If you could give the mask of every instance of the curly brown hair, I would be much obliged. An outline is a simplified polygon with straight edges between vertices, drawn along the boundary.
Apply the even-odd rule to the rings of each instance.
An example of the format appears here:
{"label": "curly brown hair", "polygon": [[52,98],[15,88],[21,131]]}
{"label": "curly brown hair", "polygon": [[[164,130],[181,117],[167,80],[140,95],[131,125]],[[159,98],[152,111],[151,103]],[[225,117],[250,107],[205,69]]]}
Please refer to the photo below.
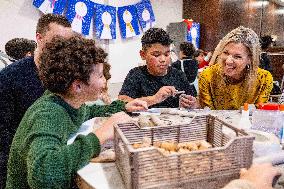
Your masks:
{"label": "curly brown hair", "polygon": [[182,42],[179,47],[180,48],[180,52],[181,50],[185,56],[191,58],[193,57],[195,52],[195,48],[193,44],[189,42]]}
{"label": "curly brown hair", "polygon": [[55,23],[62,26],[67,27],[71,27],[71,25],[67,18],[61,15],[51,14],[45,14],[39,19],[36,28],[36,32],[41,34],[45,34],[49,29],[49,24],[51,23]]}
{"label": "curly brown hair", "polygon": [[10,40],[5,44],[5,50],[6,54],[15,60],[19,60],[20,59],[25,58],[26,54],[30,52],[33,57],[34,53],[34,52],[37,46],[36,42],[34,40],[30,40],[25,38],[14,38]]}
{"label": "curly brown hair", "polygon": [[93,71],[93,65],[100,63],[105,63],[107,55],[102,48],[96,46],[95,41],[91,39],[86,39],[82,37],[78,36],[74,36],[68,39],[56,36],[52,41],[46,45],[40,57],[39,75],[46,89],[47,89],[54,93],[63,94],[67,94],[71,85],[74,80],[79,80],[88,85],[90,75]]}

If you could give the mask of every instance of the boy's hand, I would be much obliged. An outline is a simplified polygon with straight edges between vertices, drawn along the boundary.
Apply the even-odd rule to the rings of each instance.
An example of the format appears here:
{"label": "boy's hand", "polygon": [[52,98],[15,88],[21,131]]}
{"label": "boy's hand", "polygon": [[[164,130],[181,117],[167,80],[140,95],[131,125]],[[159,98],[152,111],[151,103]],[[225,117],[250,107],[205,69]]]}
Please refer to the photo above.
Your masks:
{"label": "boy's hand", "polygon": [[196,98],[190,95],[187,95],[183,94],[181,95],[180,96],[180,107],[185,108],[198,108],[198,103]]}
{"label": "boy's hand", "polygon": [[169,97],[175,95],[176,90],[174,86],[165,86],[161,87],[157,93],[153,96],[157,104],[158,103],[159,103],[163,101]]}
{"label": "boy's hand", "polygon": [[93,130],[93,132],[99,139],[101,144],[102,144],[106,143],[104,142],[110,139],[113,139],[114,135],[114,127],[112,127],[116,124],[123,123],[127,123],[132,121],[133,119],[128,115],[124,112],[119,112],[114,114],[102,124],[102,126],[95,130]]}
{"label": "boy's hand", "polygon": [[125,107],[126,111],[129,112],[140,111],[147,110],[148,108],[147,102],[143,101],[144,100],[135,99],[131,101],[126,104]]}

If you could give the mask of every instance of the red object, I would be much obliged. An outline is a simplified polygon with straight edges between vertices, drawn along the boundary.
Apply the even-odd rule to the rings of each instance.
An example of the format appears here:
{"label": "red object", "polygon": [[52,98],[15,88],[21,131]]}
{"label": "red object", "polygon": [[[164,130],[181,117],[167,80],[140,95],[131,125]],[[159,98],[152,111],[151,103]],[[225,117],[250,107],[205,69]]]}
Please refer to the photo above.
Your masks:
{"label": "red object", "polygon": [[189,31],[192,25],[193,21],[192,19],[184,19],[183,22],[185,22],[187,25],[188,32]]}
{"label": "red object", "polygon": [[206,66],[209,66],[209,61],[205,61],[203,58],[203,61],[201,63],[200,62],[198,66],[199,68],[200,69]]}
{"label": "red object", "polygon": [[279,104],[267,103],[265,104],[259,104],[259,107],[258,108],[262,110],[279,110]]}

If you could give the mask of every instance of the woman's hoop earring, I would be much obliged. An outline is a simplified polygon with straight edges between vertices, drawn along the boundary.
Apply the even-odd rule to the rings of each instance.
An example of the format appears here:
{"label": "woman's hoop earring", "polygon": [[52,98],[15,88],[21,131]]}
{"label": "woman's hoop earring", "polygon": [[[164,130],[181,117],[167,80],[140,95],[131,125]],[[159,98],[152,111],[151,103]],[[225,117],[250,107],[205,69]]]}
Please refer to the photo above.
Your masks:
{"label": "woman's hoop earring", "polygon": [[247,64],[246,67],[247,70],[250,70],[250,64]]}

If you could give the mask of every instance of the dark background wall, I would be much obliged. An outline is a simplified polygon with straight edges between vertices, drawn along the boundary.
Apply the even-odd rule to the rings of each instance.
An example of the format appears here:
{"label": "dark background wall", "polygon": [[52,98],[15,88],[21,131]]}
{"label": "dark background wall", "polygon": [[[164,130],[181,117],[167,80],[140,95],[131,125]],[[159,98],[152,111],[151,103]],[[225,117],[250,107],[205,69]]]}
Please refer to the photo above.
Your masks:
{"label": "dark background wall", "polygon": [[201,23],[201,44],[200,48],[202,49],[211,51],[214,50],[220,39],[230,31],[235,28],[241,25],[252,28],[257,34],[262,35],[277,35],[277,46],[284,46],[284,14],[277,14],[280,8],[284,9],[284,7],[269,1],[267,5],[263,4],[261,0],[183,0],[183,18],[193,19],[195,21]]}

